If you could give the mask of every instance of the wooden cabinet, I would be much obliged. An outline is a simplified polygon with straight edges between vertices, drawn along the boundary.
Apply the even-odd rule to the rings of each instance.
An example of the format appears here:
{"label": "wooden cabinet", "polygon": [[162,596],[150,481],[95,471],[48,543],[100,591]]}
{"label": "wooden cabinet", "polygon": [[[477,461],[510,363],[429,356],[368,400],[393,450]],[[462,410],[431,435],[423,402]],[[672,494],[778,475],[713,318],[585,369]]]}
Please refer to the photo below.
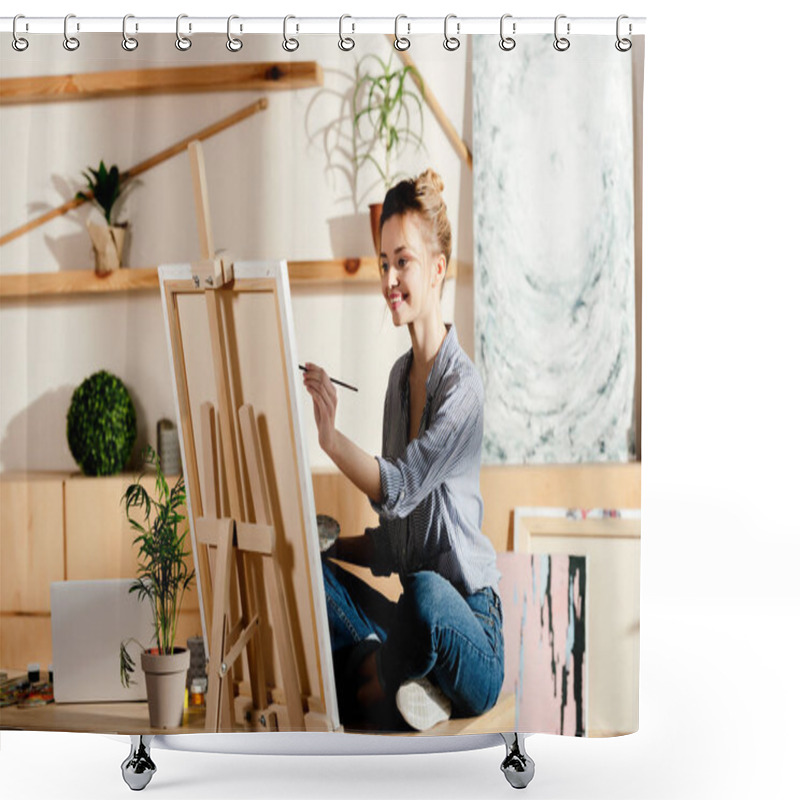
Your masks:
{"label": "wooden cabinet", "polygon": [[[23,670],[29,662],[38,662],[44,670],[52,660],[50,617],[50,583],[54,581],[136,578],[138,548],[133,544],[136,534],[127,521],[122,500],[126,487],[136,480],[137,474],[131,473],[95,478],[76,474],[54,473],[11,473],[0,476],[0,665]],[[185,596],[178,628],[178,641],[202,634],[197,593],[194,586]],[[141,481],[151,496],[155,494],[155,476],[147,476]],[[177,479],[173,477],[167,480],[171,487]]]}
{"label": "wooden cabinet", "polygon": [[[77,477],[64,482],[64,513],[65,529],[70,533],[65,538],[65,579],[70,580],[94,580],[112,577],[136,577],[136,550],[133,545],[136,534],[125,517],[124,504],[120,502],[131,479],[119,476],[97,478]],[[142,482],[149,494],[155,490],[155,479],[144,479]]]}
{"label": "wooden cabinet", "polygon": [[64,579],[64,560],[63,479],[56,475],[43,475],[29,478],[21,477],[0,481],[0,608],[4,616],[11,613],[46,614],[50,610],[49,589],[50,581]]}

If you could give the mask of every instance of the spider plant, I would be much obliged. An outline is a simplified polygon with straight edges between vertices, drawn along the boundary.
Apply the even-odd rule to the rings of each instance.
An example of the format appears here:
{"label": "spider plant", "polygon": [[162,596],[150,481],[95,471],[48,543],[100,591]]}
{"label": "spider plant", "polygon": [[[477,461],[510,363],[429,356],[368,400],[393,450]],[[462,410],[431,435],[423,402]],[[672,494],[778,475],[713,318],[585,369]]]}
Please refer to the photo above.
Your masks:
{"label": "spider plant", "polygon": [[[356,82],[353,94],[353,115],[354,137],[356,144],[354,160],[357,169],[370,161],[376,168],[387,191],[399,176],[392,172],[392,162],[408,143],[413,143],[417,149],[424,146],[422,137],[424,84],[418,70],[410,65],[393,68],[392,55],[385,61],[372,52],[358,62],[356,70]],[[413,79],[417,79],[420,95],[414,88]]]}

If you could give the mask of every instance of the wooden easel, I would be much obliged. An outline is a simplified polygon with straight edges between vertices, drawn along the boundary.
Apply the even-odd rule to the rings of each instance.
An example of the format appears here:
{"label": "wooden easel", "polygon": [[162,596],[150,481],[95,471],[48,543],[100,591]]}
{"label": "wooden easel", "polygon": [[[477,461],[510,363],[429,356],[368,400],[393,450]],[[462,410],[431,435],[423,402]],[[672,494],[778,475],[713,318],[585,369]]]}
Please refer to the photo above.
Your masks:
{"label": "wooden easel", "polygon": [[[203,157],[200,142],[192,142],[188,147],[192,170],[197,220],[203,261],[191,265],[195,285],[204,287],[211,342],[211,352],[219,409],[207,402],[202,405],[200,424],[205,495],[203,515],[196,519],[196,541],[203,551],[199,567],[206,601],[211,603],[206,720],[207,731],[231,730],[239,715],[247,728],[255,730],[307,730],[295,650],[281,569],[276,560],[277,495],[270,483],[266,459],[272,459],[260,446],[253,405],[243,404],[235,417],[231,400],[226,345],[218,291],[233,281],[233,265],[223,257],[214,257]],[[265,635],[268,621],[272,622],[283,686],[283,702],[276,702],[276,692],[271,698],[266,673],[269,656]],[[244,688],[242,659],[246,651],[250,700],[235,696]],[[256,519],[246,519],[247,499],[251,499]],[[228,510],[225,514],[223,489],[227,489]],[[218,430],[221,453],[217,447]]]}

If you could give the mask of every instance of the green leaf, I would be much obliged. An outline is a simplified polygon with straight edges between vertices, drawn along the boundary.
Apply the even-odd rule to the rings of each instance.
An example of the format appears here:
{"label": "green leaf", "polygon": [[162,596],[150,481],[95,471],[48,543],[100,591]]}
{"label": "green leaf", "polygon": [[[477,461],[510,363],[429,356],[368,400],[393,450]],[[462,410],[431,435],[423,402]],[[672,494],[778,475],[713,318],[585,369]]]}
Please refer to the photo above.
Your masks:
{"label": "green leaf", "polygon": [[120,642],[120,679],[125,688],[129,688],[131,685],[137,683],[131,677],[135,670],[135,663],[127,650],[125,642]]}
{"label": "green leaf", "polygon": [[114,205],[121,195],[122,184],[118,167],[114,164],[109,170],[101,159],[99,169],[96,170],[90,167],[82,173],[87,182],[88,188],[92,191],[93,197],[88,199],[93,199],[103,211],[107,222],[111,225],[111,218]]}
{"label": "green leaf", "polygon": [[[410,66],[393,67],[395,54],[391,53],[387,62],[372,53],[358,61],[352,103],[353,124],[355,145],[352,159],[356,170],[369,162],[375,166],[388,188],[391,161],[410,143],[417,148],[424,147],[422,136],[424,117],[421,101],[415,89],[406,79],[410,76],[419,80],[419,90],[424,93],[424,86],[417,70]],[[368,120],[372,128],[372,137],[365,135],[364,124]],[[418,114],[418,121],[410,115],[413,108]],[[379,66],[380,70],[370,66],[374,64]],[[380,150],[383,155],[375,157]],[[379,163],[379,158],[386,163]]]}

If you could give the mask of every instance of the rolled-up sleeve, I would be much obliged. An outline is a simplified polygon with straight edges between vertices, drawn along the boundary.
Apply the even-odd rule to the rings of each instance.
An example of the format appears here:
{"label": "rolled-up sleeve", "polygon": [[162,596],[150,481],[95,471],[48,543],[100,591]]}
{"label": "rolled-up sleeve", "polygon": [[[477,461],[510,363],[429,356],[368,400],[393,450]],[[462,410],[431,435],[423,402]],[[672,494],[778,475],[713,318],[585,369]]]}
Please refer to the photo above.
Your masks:
{"label": "rolled-up sleeve", "polygon": [[382,499],[380,504],[370,500],[373,509],[387,519],[404,518],[434,489],[458,470],[459,462],[481,446],[483,423],[483,408],[481,398],[474,388],[455,380],[447,390],[441,404],[435,412],[423,434],[410,442],[402,455],[395,458],[376,457],[379,465]]}
{"label": "rolled-up sleeve", "polygon": [[385,508],[395,506],[400,498],[402,490],[402,478],[397,468],[387,459],[382,457],[376,456],[375,458],[378,463],[380,475],[380,481],[382,493],[382,503],[371,502],[373,509],[379,513],[383,513]]}

